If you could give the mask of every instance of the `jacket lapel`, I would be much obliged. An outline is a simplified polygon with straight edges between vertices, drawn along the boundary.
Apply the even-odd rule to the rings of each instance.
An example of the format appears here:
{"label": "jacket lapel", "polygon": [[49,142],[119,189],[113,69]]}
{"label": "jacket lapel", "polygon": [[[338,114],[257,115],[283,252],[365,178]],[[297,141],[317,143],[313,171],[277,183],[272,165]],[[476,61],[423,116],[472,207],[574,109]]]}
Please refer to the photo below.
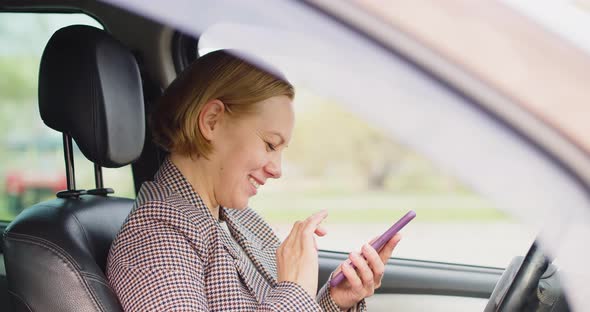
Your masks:
{"label": "jacket lapel", "polygon": [[[274,248],[264,248],[259,239],[237,220],[234,209],[228,209],[220,207],[220,217],[226,221],[230,231],[238,243],[247,254],[243,255],[236,243],[222,227],[218,222],[214,222],[221,243],[233,259],[238,272],[249,289],[255,296],[258,302],[262,303],[266,294],[276,283],[276,267],[275,252]],[[179,193],[195,207],[199,213],[209,217],[213,220],[215,219],[200,197],[194,190],[191,185],[169,158],[166,158],[155,177],[155,181],[166,185]],[[254,265],[253,267],[246,257],[249,257]]]}
{"label": "jacket lapel", "polygon": [[253,266],[247,259],[247,255],[245,255],[240,251],[235,242],[223,228],[217,223],[217,230],[219,234],[219,239],[224,247],[232,257],[236,268],[244,283],[255,297],[259,303],[264,302],[265,296],[268,292],[270,286],[263,276],[257,272],[257,267]]}
{"label": "jacket lapel", "polygon": [[[250,231],[243,223],[241,218],[238,217],[244,212],[222,207],[220,210],[220,216],[224,216],[223,217],[234,237],[238,243],[246,253],[256,268],[269,284],[273,286],[277,283],[276,254],[275,246],[271,244],[266,244],[255,234]],[[256,224],[249,224],[249,226],[255,228],[259,226]]]}

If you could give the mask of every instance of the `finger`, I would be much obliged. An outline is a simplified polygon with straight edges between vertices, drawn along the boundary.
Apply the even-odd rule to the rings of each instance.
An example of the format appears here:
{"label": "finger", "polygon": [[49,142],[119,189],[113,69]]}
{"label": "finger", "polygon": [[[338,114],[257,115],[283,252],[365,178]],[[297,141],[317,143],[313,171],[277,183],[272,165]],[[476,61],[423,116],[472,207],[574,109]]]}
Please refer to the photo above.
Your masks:
{"label": "finger", "polygon": [[379,252],[379,255],[383,263],[386,263],[391,256],[392,253],[394,249],[402,238],[401,233],[398,233],[391,238],[383,247]]}
{"label": "finger", "polygon": [[323,226],[319,225],[315,230],[315,232],[314,233],[319,236],[325,236],[327,233],[326,229]]}
{"label": "finger", "polygon": [[342,267],[346,265],[350,265],[351,262],[350,259],[347,259],[347,260],[340,264],[335,271],[334,271],[332,276],[334,276],[340,272],[341,270],[342,272]]}
{"label": "finger", "polygon": [[341,268],[344,275],[349,283],[353,289],[362,289],[363,285],[361,280],[354,268],[349,264],[343,264]]}
{"label": "finger", "polygon": [[290,232],[286,238],[285,239],[283,243],[290,246],[296,243],[298,236],[299,238],[299,234],[301,227],[302,221],[297,220],[299,221],[294,222],[293,226]]}
{"label": "finger", "polygon": [[296,221],[295,221],[290,232],[288,236],[298,236],[295,234],[297,234],[301,226],[302,221],[298,220]]}
{"label": "finger", "polygon": [[364,244],[362,248],[362,253],[373,273],[375,284],[379,285],[382,276],[384,272],[385,266],[376,250],[368,244]]}
{"label": "finger", "polygon": [[351,253],[351,259],[352,263],[356,266],[356,270],[358,273],[362,282],[364,288],[368,288],[373,289],[374,282],[374,278],[373,273],[366,260],[358,253],[354,252],[355,253]]}
{"label": "finger", "polygon": [[302,226],[302,231],[306,233],[310,233],[310,234],[314,232],[322,221],[326,218],[328,214],[327,209],[326,211],[325,209],[318,212],[307,218],[303,225]]}

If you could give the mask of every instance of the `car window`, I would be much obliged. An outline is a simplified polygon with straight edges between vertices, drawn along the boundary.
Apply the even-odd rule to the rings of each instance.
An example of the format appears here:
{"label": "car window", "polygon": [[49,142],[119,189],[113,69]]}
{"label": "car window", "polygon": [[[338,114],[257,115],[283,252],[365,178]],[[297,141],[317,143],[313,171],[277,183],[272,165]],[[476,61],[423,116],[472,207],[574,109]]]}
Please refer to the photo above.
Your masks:
{"label": "car window", "polygon": [[[250,206],[261,214],[272,226],[281,239],[286,238],[294,222],[325,208],[330,212],[325,224],[328,234],[318,240],[318,247],[323,250],[346,252],[357,250],[366,242],[381,234],[410,209],[416,211],[417,217],[401,232],[404,238],[394,253],[394,257],[495,267],[505,267],[515,255],[524,255],[534,240],[537,231],[525,226],[501,211],[489,200],[452,175],[434,165],[427,157],[391,137],[389,132],[374,125],[336,99],[316,93],[303,82],[295,82],[296,92],[295,104],[296,120],[292,140],[283,155],[283,177],[279,180],[269,180],[250,201]],[[199,56],[219,48],[215,35],[206,31],[199,40]],[[230,27],[226,27],[227,31],[236,32]],[[218,34],[221,27],[216,25]]]}
{"label": "car window", "polygon": [[373,126],[334,102],[298,88],[295,103],[296,123],[292,140],[284,154],[283,165],[283,178],[269,181],[251,201],[251,206],[269,220],[281,238],[287,237],[294,221],[302,219],[321,209],[327,209],[330,215],[325,222],[328,235],[318,239],[319,249],[348,252],[359,248],[364,243],[383,232],[411,208],[418,215],[402,232],[404,239],[395,252],[395,257],[499,267],[505,267],[514,255],[524,255],[534,238],[534,232],[529,230],[495,207],[491,201],[475,192],[457,179],[436,167],[424,156],[386,135],[385,131]]}
{"label": "car window", "polygon": [[[64,160],[61,134],[45,126],[38,113],[37,87],[40,58],[46,43],[55,31],[68,25],[81,24],[104,28],[95,19],[83,14],[23,13],[0,13],[0,221],[9,221],[25,208],[35,203],[55,197],[55,192],[66,189]],[[113,187],[118,196],[134,196],[133,182],[131,170],[128,166],[120,169],[103,169],[104,183],[105,187]],[[95,189],[93,165],[82,154],[75,145],[75,160],[76,188],[81,189]]]}

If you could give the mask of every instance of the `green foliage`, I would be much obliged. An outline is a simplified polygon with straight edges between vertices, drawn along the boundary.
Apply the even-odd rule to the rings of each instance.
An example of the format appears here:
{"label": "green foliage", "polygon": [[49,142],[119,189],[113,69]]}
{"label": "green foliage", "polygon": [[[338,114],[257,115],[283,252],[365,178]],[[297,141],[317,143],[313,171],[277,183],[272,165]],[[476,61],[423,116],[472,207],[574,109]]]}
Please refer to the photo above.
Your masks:
{"label": "green foliage", "polygon": [[368,187],[383,188],[385,179],[389,173],[395,170],[400,159],[404,157],[406,151],[377,129],[373,128],[353,114],[345,110],[340,105],[306,94],[306,106],[304,110],[298,117],[295,128],[293,140],[284,157],[299,169],[307,176],[343,176],[354,177],[365,182]]}
{"label": "green foliage", "polygon": [[373,127],[356,115],[345,110],[342,106],[311,94],[305,90],[298,90],[295,106],[298,110],[293,139],[285,153],[286,162],[295,168],[295,173],[304,177],[329,181],[322,189],[334,189],[334,183],[345,183],[337,180],[352,180],[347,183],[371,190],[384,190],[401,193],[414,192],[430,193],[451,192],[468,192],[465,188],[453,178],[441,173],[428,161],[394,140],[381,129]]}
{"label": "green foliage", "polygon": [[0,90],[2,90],[2,95],[0,98],[0,105],[17,105],[27,101],[34,100],[37,98],[37,81],[39,66],[39,58],[23,56],[5,56],[0,56]]}

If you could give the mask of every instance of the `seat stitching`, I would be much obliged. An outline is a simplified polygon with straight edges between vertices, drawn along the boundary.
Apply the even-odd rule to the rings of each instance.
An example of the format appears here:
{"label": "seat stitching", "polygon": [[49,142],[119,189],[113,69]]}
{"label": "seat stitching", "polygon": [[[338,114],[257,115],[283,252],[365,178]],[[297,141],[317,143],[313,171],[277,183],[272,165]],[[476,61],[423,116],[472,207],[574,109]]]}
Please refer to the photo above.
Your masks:
{"label": "seat stitching", "polygon": [[83,271],[81,273],[86,276],[96,278],[103,279],[103,277],[97,274],[91,272]]}
{"label": "seat stitching", "polygon": [[79,282],[86,286],[84,289],[91,298],[94,299],[93,302],[96,308],[102,311],[106,311],[106,310],[98,298],[90,291],[90,287],[86,281],[82,278],[81,273],[79,267],[73,260],[69,254],[65,253],[60,247],[54,248],[54,244],[50,242],[40,238],[25,234],[15,233],[9,233],[5,235],[8,240],[19,241],[26,243],[30,243],[42,247],[46,248],[52,252],[60,258],[67,266],[71,267],[73,272],[77,278]]}
{"label": "seat stitching", "polygon": [[116,298],[116,299],[118,303],[118,297],[112,288],[112,286],[103,278],[95,274],[88,272],[83,272],[81,273],[87,275],[86,278],[89,278],[87,279],[92,280],[101,284],[104,285],[114,298]]}
{"label": "seat stitching", "polygon": [[28,304],[17,294],[14,292],[10,290],[8,290],[8,294],[9,293],[15,297],[25,305],[28,310],[32,312],[32,310]]}
{"label": "seat stitching", "polygon": [[85,228],[86,227],[83,227],[76,214],[74,213],[73,212],[72,216],[74,220],[75,220],[79,227],[81,229],[84,236],[84,238],[86,242],[86,246],[88,246],[92,249],[92,253],[94,256],[94,249],[92,244],[90,244],[90,240],[88,238],[87,232]]}
{"label": "seat stitching", "polygon": [[27,240],[31,240],[31,243],[36,242],[43,247],[52,248],[54,252],[59,254],[64,257],[67,258],[76,269],[81,270],[80,266],[74,260],[67,252],[57,245],[49,241],[42,238],[26,234],[9,232],[5,234],[5,238],[8,239],[21,240],[27,242]]}
{"label": "seat stitching", "polygon": [[111,286],[107,283],[106,283],[102,277],[92,273],[88,272],[82,272],[82,274],[85,278],[93,280],[102,284],[109,287],[110,288]]}
{"label": "seat stitching", "polygon": [[[88,272],[82,272],[81,271],[82,275],[86,275],[85,278],[99,283],[107,287],[107,288],[110,292],[110,293],[116,297],[116,296],[109,285],[106,283],[101,280],[103,280],[102,277],[98,277],[98,276]],[[102,299],[98,296],[96,296],[96,298],[100,306],[104,308],[104,306],[102,303]]]}

